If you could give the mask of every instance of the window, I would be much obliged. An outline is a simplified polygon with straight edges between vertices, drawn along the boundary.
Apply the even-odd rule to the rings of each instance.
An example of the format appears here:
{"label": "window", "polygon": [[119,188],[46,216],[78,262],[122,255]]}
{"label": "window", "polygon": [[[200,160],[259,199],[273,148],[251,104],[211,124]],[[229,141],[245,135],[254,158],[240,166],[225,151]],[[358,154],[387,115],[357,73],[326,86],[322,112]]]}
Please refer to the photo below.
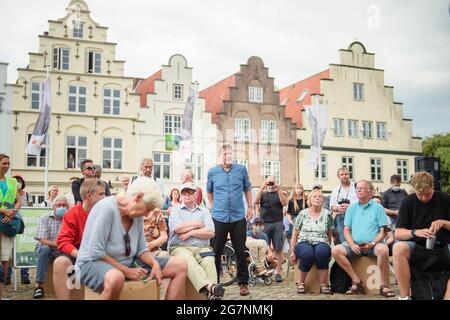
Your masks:
{"label": "window", "polygon": [[281,178],[280,161],[276,160],[267,160],[265,161],[264,162],[264,180],[265,180],[270,176],[274,176],[278,184],[281,184]]}
{"label": "window", "polygon": [[343,156],[341,159],[341,166],[343,167],[347,167],[349,172],[349,177],[350,179],[354,179],[354,159],[353,157],[349,157]]}
{"label": "window", "polygon": [[80,86],[69,86],[69,112],[76,112],[85,113],[86,111],[86,87]]}
{"label": "window", "polygon": [[[27,166],[30,167],[45,167],[46,163],[46,156],[47,144],[44,139],[44,141],[42,145],[40,154],[38,157],[34,155],[27,155]],[[32,134],[28,134],[27,137],[27,144],[28,144],[32,136]],[[46,139],[49,139],[48,135]]]}
{"label": "window", "polygon": [[376,123],[377,131],[377,139],[387,139],[386,130],[386,123],[384,122],[378,122]]}
{"label": "window", "polygon": [[[195,179],[199,181],[202,179],[201,169],[202,169],[203,162],[203,158],[201,154],[197,154],[197,161],[198,162],[194,163],[195,155],[193,154],[191,154],[191,158],[186,160],[185,166],[185,170],[186,169],[192,170],[195,176]],[[195,166],[195,170],[194,168]]]}
{"label": "window", "polygon": [[[31,200],[35,206],[36,206],[42,203],[46,198],[42,195],[38,195],[32,194],[31,196],[30,194]],[[28,205],[23,205],[26,206]]]}
{"label": "window", "polygon": [[407,182],[409,181],[408,166],[408,160],[400,159],[398,159],[396,160],[397,164],[397,174],[401,176],[402,182]]}
{"label": "window", "polygon": [[32,82],[31,85],[31,109],[34,110],[40,110],[40,107],[43,100],[44,84],[45,83],[39,82]]}
{"label": "window", "polygon": [[249,102],[263,103],[263,88],[261,87],[254,87],[250,86],[249,89]]}
{"label": "window", "polygon": [[120,115],[121,95],[120,90],[110,89],[104,89],[104,114]]}
{"label": "window", "polygon": [[92,51],[90,51],[88,52],[87,61],[87,68],[86,68],[88,73],[101,73],[101,67],[102,57],[101,53]]}
{"label": "window", "polygon": [[[321,171],[322,169],[321,176],[323,178],[327,178],[327,156],[325,155],[321,155]],[[315,177],[318,178],[319,176],[318,167],[315,171]]]}
{"label": "window", "polygon": [[154,153],[154,169],[153,167],[154,173],[154,177],[156,177],[165,180],[170,180],[171,178],[171,154],[165,153]]}
{"label": "window", "polygon": [[363,138],[370,139],[372,139],[372,122],[370,121],[362,121],[362,134]]}
{"label": "window", "polygon": [[277,143],[277,122],[272,120],[262,120],[261,123],[261,142],[264,143]]}
{"label": "window", "polygon": [[382,181],[382,159],[380,158],[372,158],[370,159],[371,175],[371,180],[374,181]]}
{"label": "window", "polygon": [[168,114],[164,115],[164,133],[167,134],[181,134],[182,119],[182,115],[166,115]]}
{"label": "window", "polygon": [[235,140],[238,141],[250,141],[250,119],[244,118],[236,118],[235,121]]}
{"label": "window", "polygon": [[247,168],[247,172],[248,170],[248,160],[244,159],[236,159],[232,161],[234,162],[232,163],[243,165]]}
{"label": "window", "polygon": [[70,169],[80,168],[81,162],[87,159],[87,137],[81,136],[66,136],[66,167]]}
{"label": "window", "polygon": [[83,38],[84,23],[83,23],[79,21],[73,21],[73,37],[78,38]]}
{"label": "window", "polygon": [[354,83],[353,86],[353,94],[354,100],[359,101],[363,101],[364,99],[364,84],[356,83]]}
{"label": "window", "polygon": [[103,161],[102,167],[105,169],[114,169],[121,170],[122,166],[123,142],[121,138],[103,138]]}
{"label": "window", "polygon": [[183,100],[183,85],[178,84],[174,84],[173,87],[173,99],[176,100]]}
{"label": "window", "polygon": [[358,120],[348,120],[348,136],[351,137],[359,137],[358,128]]}
{"label": "window", "polygon": [[335,119],[337,118],[333,119],[334,135],[335,136],[341,137],[344,136],[344,119]]}
{"label": "window", "polygon": [[54,69],[63,70],[69,70],[69,54],[70,52],[68,48],[54,48],[53,53],[53,67]]}

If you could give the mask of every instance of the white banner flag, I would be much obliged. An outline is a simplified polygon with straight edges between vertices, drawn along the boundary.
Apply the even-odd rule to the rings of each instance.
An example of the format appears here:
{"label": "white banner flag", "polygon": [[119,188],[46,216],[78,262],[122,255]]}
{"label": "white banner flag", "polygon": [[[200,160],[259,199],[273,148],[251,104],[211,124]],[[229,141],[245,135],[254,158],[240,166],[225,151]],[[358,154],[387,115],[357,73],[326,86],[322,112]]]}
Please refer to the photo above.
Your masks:
{"label": "white banner flag", "polygon": [[306,114],[310,125],[311,131],[311,145],[310,154],[308,160],[308,164],[313,168],[317,168],[321,149],[323,145],[326,134],[327,128],[327,124],[328,110],[326,105],[316,105],[312,106],[305,106]]}
{"label": "white banner flag", "polygon": [[51,90],[50,79],[47,79],[44,83],[44,88],[43,97],[40,110],[40,114],[37,121],[28,145],[26,149],[26,153],[30,155],[40,156],[41,151],[41,147],[44,142],[45,137],[48,131],[49,126],[51,118]]}

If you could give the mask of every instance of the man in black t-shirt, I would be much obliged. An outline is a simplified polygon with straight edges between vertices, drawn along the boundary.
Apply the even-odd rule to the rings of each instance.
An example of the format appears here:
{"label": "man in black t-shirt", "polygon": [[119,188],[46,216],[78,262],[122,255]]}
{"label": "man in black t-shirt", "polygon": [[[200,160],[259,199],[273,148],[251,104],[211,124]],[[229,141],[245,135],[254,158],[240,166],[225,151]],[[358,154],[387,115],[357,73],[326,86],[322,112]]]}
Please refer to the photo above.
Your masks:
{"label": "man in black t-shirt", "polygon": [[[425,246],[426,239],[436,235],[436,244],[450,248],[450,195],[442,192],[433,190],[434,183],[434,179],[432,175],[426,172],[417,172],[410,182],[415,192],[410,195],[402,202],[398,215],[397,227],[395,230],[395,238],[400,241],[395,244],[393,250],[393,256],[394,268],[400,291],[400,299],[405,300],[409,299],[410,289],[410,279],[411,279],[409,262],[412,252],[416,246]],[[449,281],[444,299],[450,299],[450,278]]]}
{"label": "man in black t-shirt", "polygon": [[[260,215],[265,224],[264,232],[267,236],[269,241],[269,245],[272,245],[278,262],[275,273],[275,280],[278,282],[282,282],[281,269],[284,259],[283,247],[284,241],[283,207],[287,205],[289,201],[287,197],[285,196],[276,183],[274,176],[269,176],[266,181],[262,184],[255,197],[254,205],[260,205]],[[263,191],[267,188],[267,192]]]}

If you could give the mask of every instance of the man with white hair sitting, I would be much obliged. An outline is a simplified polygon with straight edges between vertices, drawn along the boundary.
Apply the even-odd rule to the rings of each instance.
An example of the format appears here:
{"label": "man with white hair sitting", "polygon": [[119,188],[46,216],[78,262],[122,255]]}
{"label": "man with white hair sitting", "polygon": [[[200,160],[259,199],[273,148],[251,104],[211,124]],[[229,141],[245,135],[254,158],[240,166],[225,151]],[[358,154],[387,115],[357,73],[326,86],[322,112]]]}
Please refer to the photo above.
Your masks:
{"label": "man with white hair sitting", "polygon": [[125,280],[139,281],[147,277],[156,279],[158,285],[163,277],[171,279],[166,292],[165,299],[181,299],[187,271],[187,264],[182,258],[174,257],[152,257],[146,245],[143,223],[143,217],[153,210],[162,206],[162,195],[154,180],[147,177],[138,177],[129,187],[125,196],[109,197],[98,202],[92,209],[88,217],[76,264],[76,269],[80,276],[81,283],[95,291],[101,293],[101,298],[115,300],[119,299]]}

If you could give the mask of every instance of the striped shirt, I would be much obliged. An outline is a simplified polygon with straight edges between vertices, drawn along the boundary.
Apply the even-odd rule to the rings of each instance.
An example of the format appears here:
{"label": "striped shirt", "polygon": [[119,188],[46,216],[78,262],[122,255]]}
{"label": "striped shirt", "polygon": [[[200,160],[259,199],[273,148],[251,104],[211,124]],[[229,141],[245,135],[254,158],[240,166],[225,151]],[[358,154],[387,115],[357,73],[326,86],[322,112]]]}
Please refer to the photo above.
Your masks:
{"label": "striped shirt", "polygon": [[[60,229],[62,223],[62,219],[57,219],[53,211],[46,215],[41,217],[39,224],[36,231],[35,239],[39,241],[42,239],[45,239],[51,241],[56,241],[58,233]],[[38,247],[40,244],[38,242]]]}

